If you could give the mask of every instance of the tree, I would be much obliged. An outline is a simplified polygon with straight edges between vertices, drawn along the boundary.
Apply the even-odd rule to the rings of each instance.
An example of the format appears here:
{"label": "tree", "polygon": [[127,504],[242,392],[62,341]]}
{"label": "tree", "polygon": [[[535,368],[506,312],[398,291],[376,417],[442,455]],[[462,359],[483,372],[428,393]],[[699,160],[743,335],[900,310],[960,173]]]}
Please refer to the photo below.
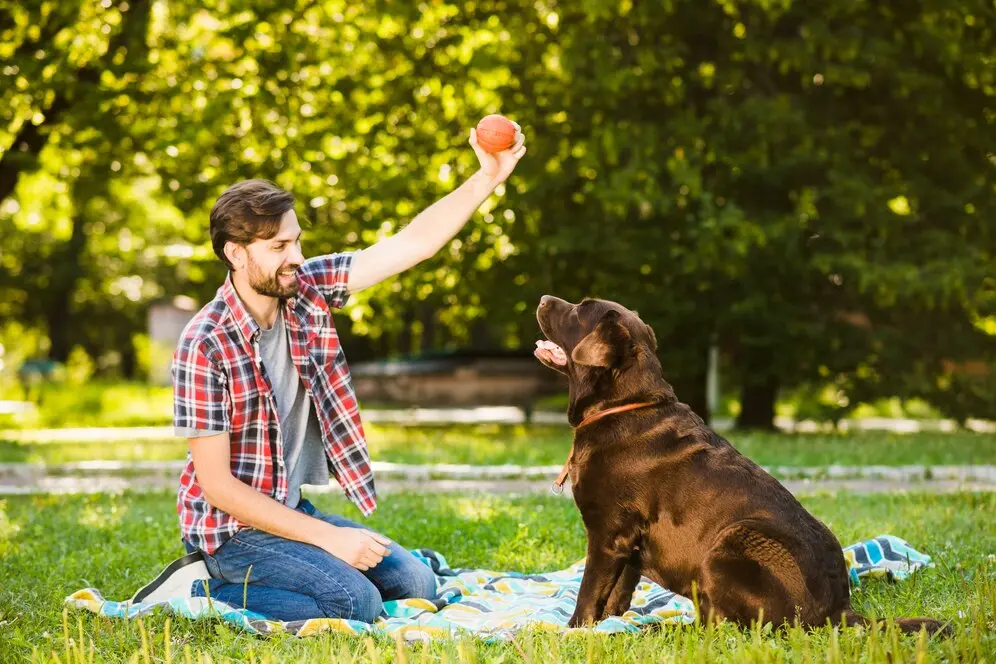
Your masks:
{"label": "tree", "polygon": [[815,11],[794,3],[586,2],[577,5],[497,1],[430,5],[297,0],[157,4],[113,2],[97,5],[44,3],[11,9],[3,29],[5,126],[0,131],[0,185],[8,188],[0,219],[10,229],[0,262],[1,311],[47,325],[58,356],[79,341],[96,355],[120,347],[139,331],[147,303],[165,292],[209,299],[225,273],[207,245],[207,212],[219,192],[238,179],[267,176],[297,194],[309,253],[358,248],[396,231],[476,167],[465,132],[487,113],[502,112],[521,122],[529,137],[529,154],[506,187],[437,258],[356,298],[341,332],[370,355],[456,345],[529,346],[538,330],[532,312],[540,295],[608,297],[637,310],[656,329],[665,375],[698,413],[705,414],[705,370],[709,344],[719,343],[741,391],[741,426],[771,426],[780,390],[830,381],[855,400],[883,393],[933,394],[960,412],[975,409],[943,387],[924,379],[971,361],[992,361],[992,336],[978,293],[993,256],[991,156],[979,147],[993,140],[992,8],[977,0],[954,7],[928,2],[886,6],[837,2]]}
{"label": "tree", "polygon": [[[68,186],[70,204],[68,233],[38,210],[27,215],[31,263],[19,265],[5,264],[8,280],[23,267],[28,267],[23,284],[25,306],[21,314],[30,320],[43,320],[48,328],[51,357],[59,362],[68,359],[75,331],[75,297],[83,271],[82,264],[93,227],[85,214],[90,203],[106,194],[112,163],[132,146],[131,128],[134,112],[139,111],[137,85],[148,66],[147,38],[151,8],[149,0],[100,4],[47,2],[11,7],[2,38],[9,60],[4,72],[15,84],[3,87],[7,121],[0,148],[0,202],[13,194],[23,175],[47,168]],[[13,208],[16,214],[22,206],[17,202]],[[46,150],[52,157],[45,163]]]}
{"label": "tree", "polygon": [[[856,328],[848,321],[856,311],[876,321],[903,310],[921,313],[940,329],[966,331],[965,294],[987,274],[994,238],[983,211],[994,209],[989,157],[977,147],[981,135],[993,137],[993,31],[981,17],[992,14],[987,5],[912,5],[899,14],[890,8],[844,2],[817,14],[802,6],[753,2],[730,5],[590,2],[578,7],[541,10],[530,28],[515,24],[515,34],[523,34],[523,55],[511,67],[528,88],[505,90],[522,104],[536,100],[538,134],[557,137],[559,145],[548,150],[542,185],[531,188],[542,225],[531,243],[514,234],[511,241],[534,252],[523,275],[547,261],[536,273],[576,294],[600,292],[644,311],[663,338],[664,368],[699,383],[707,341],[714,333],[735,362],[742,391],[740,425],[771,427],[779,388],[860,374],[892,333],[887,326]],[[929,328],[909,352],[927,352],[935,342]],[[655,282],[643,290],[633,285],[649,275]]]}

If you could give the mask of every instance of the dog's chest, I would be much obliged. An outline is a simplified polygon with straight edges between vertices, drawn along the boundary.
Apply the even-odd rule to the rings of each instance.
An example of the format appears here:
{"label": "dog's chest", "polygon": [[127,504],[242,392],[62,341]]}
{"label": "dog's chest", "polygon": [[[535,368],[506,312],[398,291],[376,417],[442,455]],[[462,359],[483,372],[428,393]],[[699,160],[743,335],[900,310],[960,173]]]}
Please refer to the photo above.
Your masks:
{"label": "dog's chest", "polygon": [[569,462],[569,475],[571,482],[573,492],[576,493],[581,486],[591,486],[596,483],[595,481],[599,472],[598,468],[593,468],[593,456],[591,446],[579,446],[575,441]]}

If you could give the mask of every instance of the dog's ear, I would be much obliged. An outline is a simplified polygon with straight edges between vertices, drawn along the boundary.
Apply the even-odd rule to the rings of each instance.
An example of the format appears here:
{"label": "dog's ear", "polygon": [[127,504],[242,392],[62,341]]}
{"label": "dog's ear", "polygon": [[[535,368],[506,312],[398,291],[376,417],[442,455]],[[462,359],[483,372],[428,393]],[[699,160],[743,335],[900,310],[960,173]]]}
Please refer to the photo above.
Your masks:
{"label": "dog's ear", "polygon": [[628,330],[620,321],[620,314],[616,310],[611,310],[604,315],[593,331],[583,338],[571,353],[571,358],[576,364],[589,366],[606,367],[614,366],[624,355],[626,348],[631,342],[631,337]]}
{"label": "dog's ear", "polygon": [[[652,327],[648,324],[644,323],[647,333],[651,343],[652,350],[655,351],[657,350],[657,341],[656,336]],[[637,310],[633,310],[633,314],[639,319],[639,313]]]}
{"label": "dog's ear", "polygon": [[651,341],[652,350],[655,351],[658,349],[656,336],[653,329],[649,324],[645,324],[649,337]]}

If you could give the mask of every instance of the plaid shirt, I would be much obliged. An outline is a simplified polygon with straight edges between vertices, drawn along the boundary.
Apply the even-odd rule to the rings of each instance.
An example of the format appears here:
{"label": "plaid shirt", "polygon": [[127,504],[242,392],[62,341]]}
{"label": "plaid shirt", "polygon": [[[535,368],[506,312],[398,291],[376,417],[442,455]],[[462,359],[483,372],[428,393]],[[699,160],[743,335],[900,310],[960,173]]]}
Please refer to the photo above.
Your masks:
{"label": "plaid shirt", "polygon": [[[202,308],[185,327],[174,354],[172,369],[174,389],[174,427],[230,433],[230,468],[234,477],[283,504],[288,494],[288,470],[284,464],[283,443],[271,383],[260,360],[259,326],[245,308],[232,285],[230,274],[214,299]],[[330,470],[347,495],[367,516],[376,508],[376,494],[363,430],[348,368],[331,316],[331,309],[341,309],[349,298],[348,279],[354,254],[344,253],[315,257],[304,262],[298,272],[298,292],[282,309],[290,340],[291,357],[316,408]],[[177,507],[183,538],[210,554],[246,524],[207,503],[188,451],[187,462],[180,479]]]}

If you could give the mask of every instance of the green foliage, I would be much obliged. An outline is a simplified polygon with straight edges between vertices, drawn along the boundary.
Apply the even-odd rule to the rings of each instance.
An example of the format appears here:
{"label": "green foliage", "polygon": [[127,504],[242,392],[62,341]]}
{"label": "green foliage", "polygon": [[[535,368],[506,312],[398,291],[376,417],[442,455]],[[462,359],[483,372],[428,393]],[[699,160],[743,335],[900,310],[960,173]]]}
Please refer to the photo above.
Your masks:
{"label": "green foliage", "polygon": [[0,398],[19,399],[29,397],[35,402],[35,408],[12,420],[10,426],[22,429],[41,428],[92,427],[166,426],[172,424],[172,391],[171,387],[151,386],[143,382],[130,383],[104,380],[78,381],[70,377],[60,382],[48,382],[32,388],[27,396],[18,384],[0,392]]}
{"label": "green foliage", "polygon": [[832,382],[855,403],[891,396],[932,398],[954,417],[988,414],[996,398],[991,381],[945,380],[943,363],[975,361],[994,367],[993,310],[993,156],[983,147],[996,141],[995,9],[982,0],[903,7],[840,2],[815,10],[797,3],[589,2],[572,5],[514,1],[438,4],[285,0],[258,5],[242,2],[78,1],[25,3],[0,9],[0,229],[0,316],[48,331],[50,354],[63,361],[78,344],[107,372],[141,375],[134,341],[152,301],[182,293],[205,302],[225,275],[206,241],[206,214],[215,197],[236,179],[266,176],[297,193],[300,216],[312,224],[304,245],[309,254],[364,246],[401,227],[475,168],[466,133],[484,113],[505,112],[523,125],[531,151],[506,186],[447,248],[418,268],[359,295],[339,325],[354,357],[454,345],[529,346],[537,330],[531,314],[539,294],[610,297],[638,310],[656,328],[666,373],[687,401],[702,410],[707,347],[715,338],[732,370],[726,378],[742,391],[742,424],[765,425],[779,390]]}

